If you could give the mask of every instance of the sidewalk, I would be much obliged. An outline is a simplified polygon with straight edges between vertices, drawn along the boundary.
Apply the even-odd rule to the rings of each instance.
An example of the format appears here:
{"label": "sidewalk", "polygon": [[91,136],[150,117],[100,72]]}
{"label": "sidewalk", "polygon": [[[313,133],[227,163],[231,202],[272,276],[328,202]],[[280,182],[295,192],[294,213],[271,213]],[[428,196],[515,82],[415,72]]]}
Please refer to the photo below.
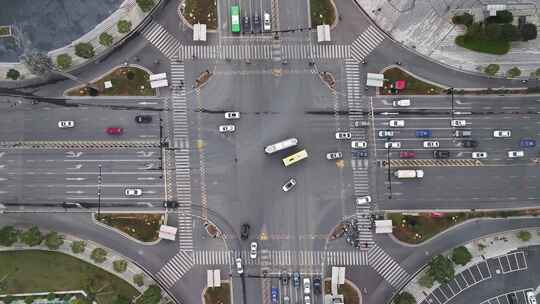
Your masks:
{"label": "sidewalk", "polygon": [[[540,229],[528,229],[512,230],[486,236],[473,240],[468,243],[463,245],[468,249],[472,256],[471,261],[463,266],[459,265],[455,265],[455,275],[480,262],[490,258],[502,255],[522,247],[540,245]],[[414,296],[417,303],[420,303],[437,288],[442,285],[437,282],[433,284],[432,288],[427,288],[423,287],[418,283],[419,279],[427,272],[427,267],[425,269],[417,273],[415,277],[404,287],[402,291],[408,292]],[[519,231],[528,231],[531,235],[531,239],[525,242],[516,237]],[[452,249],[441,254],[447,256],[451,255]]]}

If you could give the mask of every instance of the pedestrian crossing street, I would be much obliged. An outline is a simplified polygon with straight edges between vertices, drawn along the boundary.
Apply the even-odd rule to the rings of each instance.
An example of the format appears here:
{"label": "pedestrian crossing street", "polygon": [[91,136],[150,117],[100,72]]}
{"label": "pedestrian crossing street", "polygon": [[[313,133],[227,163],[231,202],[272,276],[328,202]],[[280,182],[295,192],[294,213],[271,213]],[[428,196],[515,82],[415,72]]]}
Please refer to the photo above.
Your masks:
{"label": "pedestrian crossing street", "polygon": [[144,30],[140,33],[162,53],[168,58],[171,59],[176,56],[178,50],[180,46],[180,42],[166,30],[163,26],[153,21],[144,28]]}
{"label": "pedestrian crossing street", "polygon": [[368,252],[368,262],[370,266],[390,284],[393,288],[398,289],[402,287],[409,280],[410,276],[391,256],[386,253],[383,249],[376,245],[373,245]]}
{"label": "pedestrian crossing street", "polygon": [[157,279],[167,288],[171,287],[179,280],[190,270],[193,265],[193,251],[187,251],[181,250],[170,260],[166,263],[156,275]]}
{"label": "pedestrian crossing street", "polygon": [[358,62],[360,62],[366,58],[386,37],[385,37],[384,33],[381,32],[375,27],[371,25],[351,44],[351,51],[350,49],[351,57]]}
{"label": "pedestrian crossing street", "polygon": [[248,250],[239,252],[235,251],[202,250],[194,252],[194,263],[200,265],[226,265],[233,264],[236,257],[241,257],[245,264],[252,265],[262,265],[266,266],[275,265],[320,265],[324,263],[331,266],[342,265],[367,265],[368,259],[366,251],[302,251],[280,250],[266,250],[263,254],[262,249],[257,259],[250,259]]}
{"label": "pedestrian crossing street", "polygon": [[279,62],[283,59],[289,60],[314,58],[317,59],[342,59],[350,57],[350,45],[322,45],[300,44],[286,44],[280,45],[279,42],[270,44],[249,44],[233,45],[229,44],[215,45],[183,45],[179,47],[179,55],[181,60],[194,59],[207,59],[230,60],[271,60]]}

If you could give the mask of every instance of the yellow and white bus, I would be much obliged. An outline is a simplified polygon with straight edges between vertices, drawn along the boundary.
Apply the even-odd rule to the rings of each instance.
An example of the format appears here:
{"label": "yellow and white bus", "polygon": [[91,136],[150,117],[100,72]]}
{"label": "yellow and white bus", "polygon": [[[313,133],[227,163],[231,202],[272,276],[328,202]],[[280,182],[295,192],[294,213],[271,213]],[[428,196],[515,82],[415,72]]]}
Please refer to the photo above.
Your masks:
{"label": "yellow and white bus", "polygon": [[308,156],[308,154],[306,150],[305,149],[300,151],[285,158],[283,158],[283,162],[286,167],[287,167],[299,161],[307,158]]}

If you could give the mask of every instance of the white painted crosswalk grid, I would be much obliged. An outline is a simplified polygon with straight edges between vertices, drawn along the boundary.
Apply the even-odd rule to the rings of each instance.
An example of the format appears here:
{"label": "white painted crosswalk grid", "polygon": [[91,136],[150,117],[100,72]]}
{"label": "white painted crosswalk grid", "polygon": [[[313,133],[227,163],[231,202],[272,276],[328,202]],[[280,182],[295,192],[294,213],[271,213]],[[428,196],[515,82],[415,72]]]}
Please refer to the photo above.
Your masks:
{"label": "white painted crosswalk grid", "polygon": [[172,286],[188,272],[193,265],[193,251],[180,251],[170,260],[166,263],[156,275],[157,279],[166,287],[169,288]]}
{"label": "white painted crosswalk grid", "polygon": [[398,289],[406,283],[410,277],[410,276],[391,256],[386,253],[383,249],[376,245],[373,245],[368,252],[368,257],[369,265],[390,284],[393,288]]}
{"label": "white painted crosswalk grid", "polygon": [[358,62],[360,62],[368,56],[385,38],[384,34],[375,27],[371,25],[352,43],[350,53],[351,51],[351,57]]}
{"label": "white painted crosswalk grid", "polygon": [[311,58],[320,59],[342,59],[350,57],[350,45],[322,45],[300,44],[285,44],[281,46],[283,56],[282,57],[289,60],[296,59],[307,59]]}
{"label": "white painted crosswalk grid", "polygon": [[181,60],[192,59],[197,59],[206,60],[210,59],[231,60],[269,60],[272,55],[272,46],[269,44],[254,44],[232,45],[225,44],[227,45],[184,45],[179,48],[179,55]]}
{"label": "white painted crosswalk grid", "polygon": [[180,42],[166,30],[163,26],[158,23],[152,21],[147,25],[145,29],[141,32],[144,37],[151,43],[162,53],[168,58],[171,59],[176,56],[177,53],[180,46]]}

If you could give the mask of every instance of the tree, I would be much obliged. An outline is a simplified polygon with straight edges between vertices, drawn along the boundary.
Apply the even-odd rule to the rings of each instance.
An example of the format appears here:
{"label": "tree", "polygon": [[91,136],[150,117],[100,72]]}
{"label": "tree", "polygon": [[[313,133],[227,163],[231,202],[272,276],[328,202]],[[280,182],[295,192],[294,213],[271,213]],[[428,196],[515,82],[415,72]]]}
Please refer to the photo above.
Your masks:
{"label": "tree", "polygon": [[416,300],[413,295],[407,292],[403,292],[396,296],[395,300],[394,298],[394,303],[397,304],[415,304],[417,303]]}
{"label": "tree", "polygon": [[6,75],[6,78],[14,80],[17,80],[20,76],[20,72],[18,70],[14,69],[9,69]]}
{"label": "tree", "polygon": [[432,278],[429,273],[425,273],[421,278],[420,276],[418,283],[422,286],[427,288],[431,288],[433,286],[434,282],[433,276]]}
{"label": "tree", "polygon": [[454,267],[452,261],[446,257],[441,255],[438,255],[432,259],[429,264],[429,268],[428,272],[431,277],[440,283],[448,283],[454,276]]}
{"label": "tree", "polygon": [[18,241],[20,231],[16,230],[13,226],[5,226],[0,229],[0,245],[8,247]]}
{"label": "tree", "polygon": [[20,59],[25,65],[32,74],[42,77],[47,77],[50,73],[53,67],[52,61],[46,54],[36,51],[29,51],[21,55]]}
{"label": "tree", "polygon": [[55,299],[56,299],[56,295],[54,293],[50,292],[47,296],[47,300],[52,301]]}
{"label": "tree", "polygon": [[526,41],[536,39],[537,35],[537,26],[531,23],[525,23],[520,29],[521,37],[523,41]]}
{"label": "tree", "polygon": [[72,57],[68,54],[61,54],[57,56],[56,61],[57,66],[62,70],[65,70],[71,67],[72,63]]}
{"label": "tree", "polygon": [[454,263],[460,265],[464,266],[465,265],[472,259],[472,255],[471,254],[467,248],[463,246],[461,246],[454,249],[451,258]]}
{"label": "tree", "polygon": [[521,34],[518,28],[512,24],[502,24],[501,26],[500,24],[501,30],[501,39],[503,39],[507,41],[517,41],[521,40]]}
{"label": "tree", "polygon": [[502,26],[496,23],[488,23],[485,27],[485,33],[487,38],[491,40],[498,40],[502,38]]}
{"label": "tree", "polygon": [[119,22],[118,20],[117,26],[118,32],[123,33],[128,33],[131,29],[131,25],[132,25],[130,21],[126,20],[120,20]]}
{"label": "tree", "polygon": [[43,240],[43,236],[41,232],[37,227],[38,226],[32,226],[32,227],[20,234],[20,240],[27,245],[33,247],[31,246],[36,246],[41,244]]}
{"label": "tree", "polygon": [[152,285],[147,289],[146,289],[142,296],[141,300],[141,304],[158,304],[161,299],[161,292],[160,288],[156,285]]}
{"label": "tree", "polygon": [[107,33],[106,32],[102,32],[104,33],[100,34],[99,39],[100,44],[107,47],[111,45],[112,45],[113,41],[113,37]]}
{"label": "tree", "polygon": [[124,296],[120,295],[119,295],[114,299],[113,304],[130,304],[130,300]]}
{"label": "tree", "polygon": [[496,12],[496,16],[492,16],[487,18],[486,21],[489,23],[511,23],[513,20],[513,16],[511,12],[506,10],[501,10]]}
{"label": "tree", "polygon": [[485,73],[489,75],[494,75],[499,71],[500,67],[499,65],[495,64],[489,64],[484,70]]}
{"label": "tree", "polygon": [[[29,297],[25,297],[24,302],[26,304],[31,304],[35,301],[35,297],[33,296],[27,296]],[[6,301],[6,303],[10,303],[8,302]]]}
{"label": "tree", "polygon": [[507,76],[511,78],[517,77],[521,75],[521,70],[519,68],[515,67],[512,68],[507,71]]}
{"label": "tree", "polygon": [[72,241],[71,248],[72,252],[76,254],[83,253],[85,250],[86,243],[83,241],[74,241],[73,243]]}
{"label": "tree", "polygon": [[534,73],[536,77],[540,77],[540,68],[536,69]]}
{"label": "tree", "polygon": [[138,286],[142,286],[144,283],[144,277],[142,273],[138,274],[135,274],[133,277],[133,282]]}
{"label": "tree", "polygon": [[49,232],[45,237],[45,244],[49,249],[54,250],[58,249],[64,242],[64,236],[59,234],[58,233],[53,231],[54,232]]}
{"label": "tree", "polygon": [[461,15],[456,15],[452,17],[452,21],[454,24],[458,24],[467,26],[467,27],[471,25],[473,23],[474,19],[474,18],[471,14],[467,13],[465,13]]}
{"label": "tree", "polygon": [[127,268],[127,262],[124,260],[116,260],[113,262],[113,266],[114,270],[120,273],[125,272]]}
{"label": "tree", "polygon": [[518,232],[517,236],[521,241],[526,242],[530,240],[531,238],[531,233],[523,230]]}
{"label": "tree", "polygon": [[91,258],[97,263],[103,263],[107,258],[107,252],[105,249],[101,248],[96,248],[92,251],[91,256]]}
{"label": "tree", "polygon": [[95,56],[95,52],[93,46],[89,43],[84,43],[82,42],[75,45],[75,54],[80,57],[83,58],[87,58],[85,59],[91,58]]}
{"label": "tree", "polygon": [[147,12],[151,10],[154,5],[155,4],[153,0],[136,0],[136,1],[138,5],[141,9],[143,12]]}

